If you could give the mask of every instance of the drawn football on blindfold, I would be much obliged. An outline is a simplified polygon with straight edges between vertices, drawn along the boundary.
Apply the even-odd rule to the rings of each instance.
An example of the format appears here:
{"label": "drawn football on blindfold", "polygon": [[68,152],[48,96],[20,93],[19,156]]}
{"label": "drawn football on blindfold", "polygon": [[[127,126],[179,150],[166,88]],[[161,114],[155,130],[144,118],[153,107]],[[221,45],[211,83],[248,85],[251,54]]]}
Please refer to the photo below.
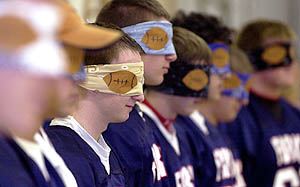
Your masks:
{"label": "drawn football on blindfold", "polygon": [[134,88],[137,84],[137,80],[136,75],[129,71],[123,70],[119,71],[110,73],[103,78],[103,79],[110,90],[116,93],[123,94],[127,93],[129,91]]}
{"label": "drawn football on blindfold", "polygon": [[185,85],[187,87],[192,90],[197,91],[199,91],[205,87],[208,83],[209,79],[207,75],[204,71],[200,69],[196,69],[189,72],[182,80],[182,81]]}
{"label": "drawn football on blindfold", "polygon": [[158,27],[154,27],[147,31],[142,39],[142,42],[147,45],[150,49],[156,50],[160,50],[160,49],[164,48],[168,41],[168,36],[166,32],[162,29]]}

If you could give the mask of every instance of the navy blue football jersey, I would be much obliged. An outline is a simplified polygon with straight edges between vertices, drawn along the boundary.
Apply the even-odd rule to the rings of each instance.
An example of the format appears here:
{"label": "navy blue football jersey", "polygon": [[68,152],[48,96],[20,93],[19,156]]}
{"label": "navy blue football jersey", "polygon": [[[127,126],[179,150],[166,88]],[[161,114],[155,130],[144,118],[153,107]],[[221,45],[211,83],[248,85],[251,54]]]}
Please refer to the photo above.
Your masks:
{"label": "navy blue football jersey", "polygon": [[43,128],[46,129],[49,127],[52,120],[53,119],[49,119],[45,120],[43,124]]}
{"label": "navy blue football jersey", "polygon": [[145,120],[142,116],[141,112],[138,106],[136,106],[130,114],[128,120],[122,123],[114,124],[109,124],[108,128],[103,134],[104,138],[116,153],[120,159],[121,164],[124,171],[126,183],[128,186],[141,187],[150,187],[155,185],[155,181],[157,181],[157,166],[153,156],[156,150],[154,137],[153,132],[150,127],[146,124]]}
{"label": "navy blue football jersey", "polygon": [[156,153],[154,157],[157,164],[155,165],[159,166],[158,173],[157,173],[159,180],[155,181],[157,185],[165,187],[191,187],[195,186],[194,179],[194,171],[192,163],[191,151],[187,140],[185,135],[176,129],[175,130],[176,134],[168,133],[166,129],[160,125],[159,126],[160,121],[156,115],[145,104],[140,104],[141,108],[144,113],[145,118],[147,123],[152,129],[154,133],[155,141]]}
{"label": "navy blue football jersey", "polygon": [[47,133],[56,150],[64,160],[66,164],[73,174],[76,180],[79,187],[125,187],[125,181],[121,167],[118,159],[112,149],[109,158],[110,174],[108,174],[98,155],[94,151],[75,131],[68,127],[56,125],[55,126],[51,126],[46,129],[46,133]]}
{"label": "navy blue football jersey", "polygon": [[192,118],[188,117],[180,116],[176,119],[177,123],[176,124],[178,129],[181,129],[186,135],[192,150],[194,170],[195,169],[196,186],[217,187],[233,186],[236,187],[245,187],[245,182],[242,175],[241,170],[241,162],[239,158],[239,154],[237,152],[232,146],[226,134],[221,133],[218,128],[212,125],[207,121],[198,113],[194,113]]}
{"label": "navy blue football jersey", "polygon": [[7,187],[64,187],[63,182],[54,168],[45,157],[45,164],[49,174],[50,180],[47,182],[38,166],[21,148],[13,139],[1,136],[0,139],[0,186]]}
{"label": "navy blue football jersey", "polygon": [[243,108],[237,118],[232,124],[228,124],[224,130],[231,138],[239,150],[244,167],[243,171],[247,185],[250,187],[289,187],[300,186],[299,170],[300,156],[300,112],[285,101],[281,99],[277,101],[272,101],[261,98],[251,93],[250,98],[250,102],[248,106]]}

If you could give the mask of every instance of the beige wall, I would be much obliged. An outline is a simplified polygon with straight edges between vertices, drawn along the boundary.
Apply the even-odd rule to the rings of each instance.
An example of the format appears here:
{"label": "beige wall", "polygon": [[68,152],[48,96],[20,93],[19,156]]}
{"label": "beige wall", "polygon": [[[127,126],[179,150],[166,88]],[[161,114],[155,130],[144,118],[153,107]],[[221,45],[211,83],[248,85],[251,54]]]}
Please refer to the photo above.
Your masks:
{"label": "beige wall", "polygon": [[[264,17],[265,18],[277,19],[285,22],[293,26],[300,34],[300,15],[299,11],[300,5],[300,0],[158,0],[169,12],[173,16],[177,10],[181,9],[187,11],[197,11],[204,12],[218,16],[227,24],[232,27],[238,29],[246,22],[252,19]],[[81,16],[87,21],[94,21],[95,18],[100,9],[108,0],[69,0],[73,6],[77,9]]]}

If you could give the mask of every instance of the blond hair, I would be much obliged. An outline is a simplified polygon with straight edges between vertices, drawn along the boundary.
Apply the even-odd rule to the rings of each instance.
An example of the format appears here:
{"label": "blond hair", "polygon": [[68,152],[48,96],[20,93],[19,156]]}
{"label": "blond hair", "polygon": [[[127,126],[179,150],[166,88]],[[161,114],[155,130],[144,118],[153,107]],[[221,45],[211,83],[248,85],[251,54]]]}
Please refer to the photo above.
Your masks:
{"label": "blond hair", "polygon": [[298,37],[296,37],[296,33],[293,31],[291,27],[282,22],[274,20],[256,20],[247,24],[242,28],[237,37],[237,43],[238,47],[247,52],[248,52],[262,46],[263,43],[266,39],[271,38],[278,38],[283,39],[294,40]]}

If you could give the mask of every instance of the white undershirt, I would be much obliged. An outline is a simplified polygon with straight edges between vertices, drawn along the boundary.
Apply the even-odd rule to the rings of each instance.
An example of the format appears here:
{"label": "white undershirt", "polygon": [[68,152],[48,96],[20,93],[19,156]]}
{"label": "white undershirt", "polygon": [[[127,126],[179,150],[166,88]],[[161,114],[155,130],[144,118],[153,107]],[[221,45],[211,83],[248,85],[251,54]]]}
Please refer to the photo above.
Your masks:
{"label": "white undershirt", "polygon": [[153,120],[160,131],[164,137],[173,148],[178,156],[179,154],[180,156],[180,149],[178,139],[177,137],[175,128],[174,127],[174,131],[170,132],[166,130],[166,129],[161,122],[154,112],[146,105],[142,103],[138,103],[139,106],[142,111],[146,114]]}
{"label": "white undershirt", "polygon": [[35,142],[24,139],[17,137],[13,138],[16,142],[27,155],[36,163],[46,180],[49,181],[50,179],[48,171],[46,167],[45,162],[42,151],[39,145]]}
{"label": "white undershirt", "polygon": [[105,168],[107,173],[110,174],[110,169],[109,158],[111,149],[110,148],[105,141],[102,135],[100,137],[98,141],[97,141],[80,125],[73,116],[69,116],[65,118],[56,118],[51,122],[50,126],[52,126],[56,125],[68,127],[75,131],[94,151],[97,154]]}
{"label": "white undershirt", "polygon": [[61,157],[56,151],[53,145],[49,139],[47,135],[44,131],[42,127],[40,130],[40,133],[36,133],[34,137],[34,139],[40,146],[41,150],[44,155],[55,169],[56,171],[59,175],[63,182],[66,187],[76,187],[78,186],[75,178],[72,173],[66,165],[62,158]]}
{"label": "white undershirt", "polygon": [[205,123],[205,119],[203,115],[202,115],[197,111],[195,111],[189,116],[190,118],[196,125],[205,135],[209,135],[209,132]]}

